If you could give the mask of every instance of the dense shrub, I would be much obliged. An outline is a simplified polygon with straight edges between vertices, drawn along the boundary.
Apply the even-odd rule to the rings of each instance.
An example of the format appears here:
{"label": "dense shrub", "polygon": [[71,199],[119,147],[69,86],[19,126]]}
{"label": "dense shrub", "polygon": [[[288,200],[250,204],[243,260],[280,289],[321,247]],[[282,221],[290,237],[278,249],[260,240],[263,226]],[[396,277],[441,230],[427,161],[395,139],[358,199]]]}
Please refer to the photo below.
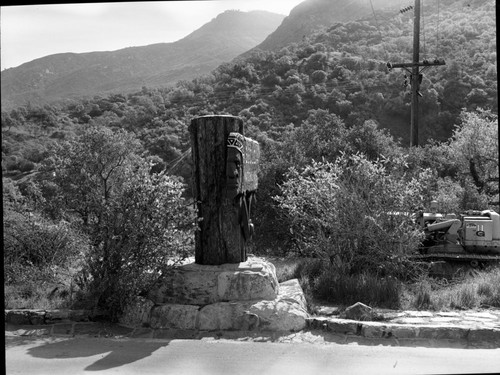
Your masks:
{"label": "dense shrub", "polygon": [[414,177],[405,179],[403,175],[391,172],[401,167],[402,160],[388,160],[368,161],[361,153],[350,156],[342,156],[333,163],[314,163],[301,173],[291,168],[288,179],[282,186],[282,195],[276,198],[282,208],[288,213],[292,226],[291,230],[300,246],[304,256],[321,258],[334,272],[340,275],[361,274],[368,271],[375,275],[405,278],[414,276],[417,271],[407,257],[418,247],[421,236],[420,231],[414,225],[411,213],[421,200],[421,181]]}
{"label": "dense shrub", "polygon": [[57,268],[64,268],[81,256],[86,246],[86,238],[67,222],[63,221],[54,221],[47,219],[33,210],[32,202],[23,197],[16,186],[12,182],[4,181],[3,190],[3,229],[4,281],[9,284],[25,283],[32,279],[35,274],[48,281],[56,279]]}
{"label": "dense shrub", "polygon": [[114,318],[121,312],[129,297],[134,296],[146,289],[172,262],[190,256],[193,246],[194,214],[182,197],[184,187],[180,179],[163,173],[150,173],[152,165],[147,158],[140,156],[140,147],[133,135],[123,131],[114,132],[105,128],[88,128],[77,140],[66,142],[54,150],[54,156],[45,164],[45,171],[52,172],[50,209],[56,205],[60,208],[59,215],[78,222],[91,241],[78,282],[94,306],[108,310]]}

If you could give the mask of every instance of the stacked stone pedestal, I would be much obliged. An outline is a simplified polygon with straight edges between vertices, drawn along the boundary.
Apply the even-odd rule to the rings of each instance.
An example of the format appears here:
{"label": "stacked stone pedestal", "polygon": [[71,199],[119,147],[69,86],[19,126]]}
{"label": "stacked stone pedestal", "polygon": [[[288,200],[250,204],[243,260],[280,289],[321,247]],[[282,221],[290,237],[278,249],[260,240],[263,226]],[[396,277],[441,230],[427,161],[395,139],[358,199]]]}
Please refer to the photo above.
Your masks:
{"label": "stacked stone pedestal", "polygon": [[199,265],[195,263],[191,263],[177,267],[173,271],[161,278],[149,293],[147,298],[139,298],[126,309],[120,321],[126,326],[148,326],[155,329],[221,330],[251,330],[298,331],[306,327],[307,310],[303,292],[297,280],[291,280],[278,285],[274,265],[259,258],[250,257],[246,262],[216,266]]}

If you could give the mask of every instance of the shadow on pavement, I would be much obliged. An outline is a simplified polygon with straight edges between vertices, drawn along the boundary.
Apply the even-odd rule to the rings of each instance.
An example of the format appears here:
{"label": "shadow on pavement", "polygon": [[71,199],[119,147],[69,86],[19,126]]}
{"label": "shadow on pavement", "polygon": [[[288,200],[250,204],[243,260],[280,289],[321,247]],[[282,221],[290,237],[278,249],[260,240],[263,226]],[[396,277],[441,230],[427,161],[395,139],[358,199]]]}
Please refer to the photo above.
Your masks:
{"label": "shadow on pavement", "polygon": [[68,338],[60,341],[50,342],[45,342],[44,344],[29,349],[28,354],[34,357],[49,359],[63,359],[85,357],[100,356],[102,357],[84,369],[87,371],[100,371],[118,367],[137,361],[150,356],[154,352],[159,349],[168,345],[170,341],[160,340],[156,341],[99,339],[93,338]]}

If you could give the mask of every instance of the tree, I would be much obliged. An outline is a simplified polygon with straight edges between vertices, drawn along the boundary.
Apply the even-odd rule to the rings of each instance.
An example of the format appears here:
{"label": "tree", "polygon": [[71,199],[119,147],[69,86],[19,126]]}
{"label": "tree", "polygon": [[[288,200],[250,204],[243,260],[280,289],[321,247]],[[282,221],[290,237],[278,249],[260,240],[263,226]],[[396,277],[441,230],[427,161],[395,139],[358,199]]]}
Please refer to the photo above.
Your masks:
{"label": "tree", "polygon": [[473,112],[462,111],[460,117],[461,123],[455,127],[452,138],[450,139],[449,146],[450,157],[456,159],[460,166],[460,169],[465,172],[468,178],[472,180],[479,194],[484,194],[488,197],[489,201],[498,204],[499,159],[498,130],[498,116],[487,110],[479,109]]}
{"label": "tree", "polygon": [[276,199],[291,221],[291,230],[303,255],[321,258],[338,275],[358,275],[366,272],[387,276],[408,277],[413,265],[407,258],[417,247],[421,238],[418,229],[414,227],[411,216],[414,206],[418,205],[423,186],[418,178],[406,178],[398,171],[404,163],[404,158],[396,157],[389,162],[385,160],[371,161],[361,154],[354,154],[349,156],[344,154],[333,162],[313,162],[301,172],[291,167],[287,180],[281,185],[282,193]]}
{"label": "tree", "polygon": [[87,275],[86,291],[93,297],[94,305],[108,310],[114,318],[118,315],[129,297],[138,294],[163,272],[170,262],[188,256],[191,249],[194,220],[182,197],[183,187],[181,180],[163,173],[150,173],[151,165],[149,159],[140,155],[141,149],[133,135],[124,131],[113,132],[105,128],[89,128],[75,141],[66,142],[54,150],[54,156],[45,164],[45,171],[53,172],[52,184],[57,188],[52,200],[56,202],[62,216],[79,221],[84,231],[90,238],[91,244],[82,273]]}

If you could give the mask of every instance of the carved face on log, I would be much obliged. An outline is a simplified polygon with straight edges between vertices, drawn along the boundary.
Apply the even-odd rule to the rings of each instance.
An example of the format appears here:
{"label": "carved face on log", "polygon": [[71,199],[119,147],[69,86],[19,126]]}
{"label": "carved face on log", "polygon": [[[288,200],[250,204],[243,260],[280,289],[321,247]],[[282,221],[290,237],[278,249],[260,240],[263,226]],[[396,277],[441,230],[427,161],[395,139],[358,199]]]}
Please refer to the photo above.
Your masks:
{"label": "carved face on log", "polygon": [[226,175],[226,185],[228,197],[235,197],[242,192],[243,174],[243,156],[242,152],[244,137],[238,133],[230,133],[227,143]]}
{"label": "carved face on log", "polygon": [[235,148],[229,147],[227,152],[226,171],[226,184],[228,192],[228,196],[234,197],[241,192],[242,178],[242,154]]}

